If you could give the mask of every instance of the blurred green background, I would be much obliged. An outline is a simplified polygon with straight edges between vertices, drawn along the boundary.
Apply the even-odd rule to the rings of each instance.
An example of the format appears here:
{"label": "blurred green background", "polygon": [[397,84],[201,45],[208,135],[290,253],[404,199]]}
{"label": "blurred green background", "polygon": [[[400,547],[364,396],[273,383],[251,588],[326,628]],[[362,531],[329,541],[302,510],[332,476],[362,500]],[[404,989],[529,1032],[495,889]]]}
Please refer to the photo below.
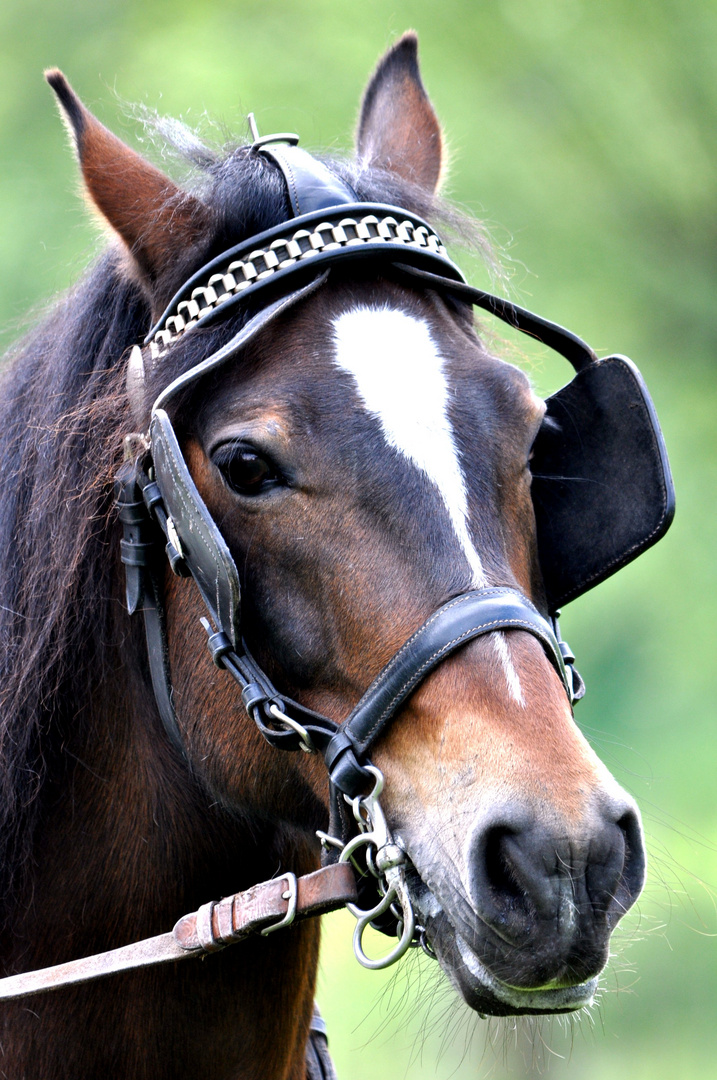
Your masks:
{"label": "blurred green background", "polygon": [[[717,58],[717,7],[712,0],[441,0],[360,0],[191,0],[5,0],[0,11],[0,325],[6,344],[27,324],[27,313],[78,276],[100,241],[77,195],[74,164],[41,70],[59,65],[102,120],[130,142],[142,135],[120,102],[139,102],[199,125],[208,117],[243,136],[246,112],[254,110],[261,130],[298,130],[307,147],[348,150],[360,92],[381,51],[411,25],[420,32],[423,77],[445,127],[453,165],[446,190],[491,225],[517,300],[583,335],[597,350],[626,352],[639,364],[653,393],[671,454],[678,496],[676,525],[658,548],[564,612],[563,625],[590,690],[576,717],[598,751],[642,806],[651,856],[650,879],[642,900],[619,931],[599,1002],[589,1014],[573,1021],[482,1022],[465,1010],[428,960],[415,955],[387,976],[363,972],[350,956],[350,920],[328,920],[319,994],[341,1080],[531,1076],[667,1080],[717,1077],[717,821],[714,626],[717,383],[715,377]],[[566,366],[538,353],[529,363],[538,387],[546,392],[567,379]],[[473,282],[489,286],[488,273],[474,262]]]}

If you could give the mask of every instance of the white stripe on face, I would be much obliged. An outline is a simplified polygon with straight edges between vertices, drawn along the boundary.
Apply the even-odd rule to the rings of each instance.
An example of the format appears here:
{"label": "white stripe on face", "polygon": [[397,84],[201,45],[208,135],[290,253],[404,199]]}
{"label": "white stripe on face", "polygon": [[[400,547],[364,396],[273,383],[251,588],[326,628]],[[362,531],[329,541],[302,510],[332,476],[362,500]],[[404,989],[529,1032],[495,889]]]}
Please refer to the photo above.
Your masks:
{"label": "white stripe on face", "polygon": [[[471,571],[471,587],[479,588],[487,584],[480,557],[470,536],[466,485],[448,413],[449,392],[443,362],[426,323],[401,311],[385,307],[372,308],[361,306],[339,315],[334,321],[336,366],[352,375],[361,398],[368,411],[379,420],[386,442],[419,469],[435,485],[443,500],[456,536]],[[517,674],[513,666],[502,634],[496,646],[503,665],[511,694],[521,705],[524,701]]]}
{"label": "white stripe on face", "polygon": [[469,534],[466,487],[448,414],[448,390],[442,361],[425,322],[393,309],[359,307],[343,314],[335,320],[336,364],[354,377],[360,395],[368,411],[380,421],[386,441],[422,471],[438,489],[472,574],[472,588],[486,585],[482,563]]}

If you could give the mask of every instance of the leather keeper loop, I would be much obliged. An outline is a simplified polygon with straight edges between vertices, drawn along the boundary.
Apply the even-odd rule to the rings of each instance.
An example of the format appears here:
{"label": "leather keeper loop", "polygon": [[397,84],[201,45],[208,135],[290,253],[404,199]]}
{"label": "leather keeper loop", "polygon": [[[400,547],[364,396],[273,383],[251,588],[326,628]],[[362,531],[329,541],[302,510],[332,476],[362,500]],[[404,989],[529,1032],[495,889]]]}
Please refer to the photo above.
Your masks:
{"label": "leather keeper loop", "polygon": [[261,686],[257,683],[250,683],[244,687],[241,694],[243,703],[249,715],[255,720],[254,711],[255,707],[263,703],[267,698],[265,693]]}
{"label": "leather keeper loop", "polygon": [[196,932],[198,940],[202,947],[207,952],[218,951],[223,945],[215,939],[213,928],[213,910],[216,902],[211,901],[198,909],[196,916]]}
{"label": "leather keeper loop", "polygon": [[575,661],[575,657],[566,641],[559,640],[558,644],[564,661],[566,665],[572,665]]}
{"label": "leather keeper loop", "polygon": [[121,558],[122,563],[127,566],[140,567],[144,567],[148,565],[150,561],[152,552],[156,546],[151,542],[131,542],[123,539],[120,540]]}
{"label": "leather keeper loop", "polygon": [[355,754],[352,744],[344,732],[339,732],[331,741],[325,752],[325,759],[332,784],[343,793],[353,798],[365,792],[366,788],[374,782],[374,778],[372,774],[361,766]]}
{"label": "leather keeper loop", "polygon": [[156,481],[150,481],[143,486],[142,492],[145,505],[150,512],[154,511],[155,507],[163,502],[162,493]]}
{"label": "leather keeper loop", "polygon": [[165,551],[172,571],[177,577],[187,577],[191,576],[191,572],[187,566],[183,557],[176,549],[172,542],[168,541],[165,547]]}
{"label": "leather keeper loop", "polygon": [[342,728],[333,737],[326,748],[324,755],[325,762],[330,775],[332,772],[335,764],[341,755],[348,750],[354,750],[354,744],[349,735]]}
{"label": "leather keeper loop", "polygon": [[223,668],[222,657],[234,649],[232,644],[225,632],[220,630],[209,637],[207,643],[209,649],[214,663],[217,667]]}
{"label": "leather keeper loop", "polygon": [[147,522],[147,509],[145,505],[142,501],[129,501],[125,502],[120,498],[116,501],[119,508],[119,519],[125,525],[141,525]]}

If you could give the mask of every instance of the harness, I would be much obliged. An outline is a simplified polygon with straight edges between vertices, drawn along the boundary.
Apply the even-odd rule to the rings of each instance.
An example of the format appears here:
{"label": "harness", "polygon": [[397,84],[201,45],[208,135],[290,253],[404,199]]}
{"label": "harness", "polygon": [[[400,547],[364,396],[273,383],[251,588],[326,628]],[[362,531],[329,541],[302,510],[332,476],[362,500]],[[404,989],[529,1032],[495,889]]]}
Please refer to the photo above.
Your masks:
{"label": "harness", "polygon": [[[362,965],[378,969],[394,962],[414,943],[428,947],[422,926],[417,926],[406,882],[407,856],[389,831],[379,802],[384,778],[370,760],[370,750],[410,695],[442,661],[474,638],[500,630],[522,630],[536,637],[560,678],[571,706],[585,694],[571,651],[558,632],[558,608],[606,578],[661,538],[674,514],[674,493],[664,444],[650,396],[636,367],[621,355],[600,360],[580,338],[514,304],[468,285],[431,226],[402,208],[361,202],[348,184],[296,145],[296,135],[258,138],[251,149],[272,159],[284,176],[292,212],[290,219],[230,249],[197,271],[181,288],[140,347],[132,349],[126,384],[139,413],[144,400],[147,364],[154,370],[182,336],[249,306],[256,312],[225,345],[170,383],[153,402],[148,435],[129,435],[116,484],[128,611],[143,611],[153,690],[165,731],[178,754],[187,756],[173,705],[161,584],[165,554],[175,574],[193,577],[208,611],[202,620],[212,660],[238,683],[245,710],[274,748],[323,754],[330,781],[330,825],[321,837],[325,866],[299,882],[290,874],[204,908],[178,922],[171,934],[51,969],[0,980],[0,998],[23,995],[141,965],[210,952],[242,939],[250,931],[270,932],[298,918],[346,905],[357,918],[353,949]],[[521,591],[505,586],[478,588],[451,598],[416,630],[373,681],[341,725],[283,695],[251,656],[241,634],[241,592],[237,567],[188,470],[167,410],[178,393],[234,358],[277,317],[324,285],[334,266],[348,261],[389,268],[413,283],[480,307],[558,352],[575,367],[575,378],[546,402],[548,418],[534,447],[532,487],[540,562],[549,607],[543,615]],[[363,949],[363,933],[370,923],[399,937],[387,956],[371,960]],[[352,868],[359,871],[358,893]]]}

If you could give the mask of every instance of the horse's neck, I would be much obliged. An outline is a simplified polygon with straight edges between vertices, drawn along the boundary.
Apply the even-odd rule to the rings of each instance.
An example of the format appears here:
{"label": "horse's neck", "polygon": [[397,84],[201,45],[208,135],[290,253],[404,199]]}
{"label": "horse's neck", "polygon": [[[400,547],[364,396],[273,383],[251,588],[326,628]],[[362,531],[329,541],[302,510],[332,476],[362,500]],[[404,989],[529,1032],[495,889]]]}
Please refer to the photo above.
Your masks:
{"label": "horse's neck", "polygon": [[[220,810],[194,782],[167,744],[146,687],[128,664],[107,680],[91,705],[94,716],[79,718],[78,727],[89,733],[67,747],[65,776],[53,779],[45,792],[41,827],[37,830],[31,870],[16,902],[2,945],[6,973],[54,964],[169,930],[180,914],[276,873],[278,856],[268,835],[263,855],[254,830]],[[210,958],[121,976],[4,1006],[1,1011],[5,1075],[81,1080],[100,1075],[205,1080],[221,1077],[304,1080],[303,1050],[311,1014],[319,931],[315,923],[247,942]],[[310,870],[313,855],[299,847],[297,871]]]}

